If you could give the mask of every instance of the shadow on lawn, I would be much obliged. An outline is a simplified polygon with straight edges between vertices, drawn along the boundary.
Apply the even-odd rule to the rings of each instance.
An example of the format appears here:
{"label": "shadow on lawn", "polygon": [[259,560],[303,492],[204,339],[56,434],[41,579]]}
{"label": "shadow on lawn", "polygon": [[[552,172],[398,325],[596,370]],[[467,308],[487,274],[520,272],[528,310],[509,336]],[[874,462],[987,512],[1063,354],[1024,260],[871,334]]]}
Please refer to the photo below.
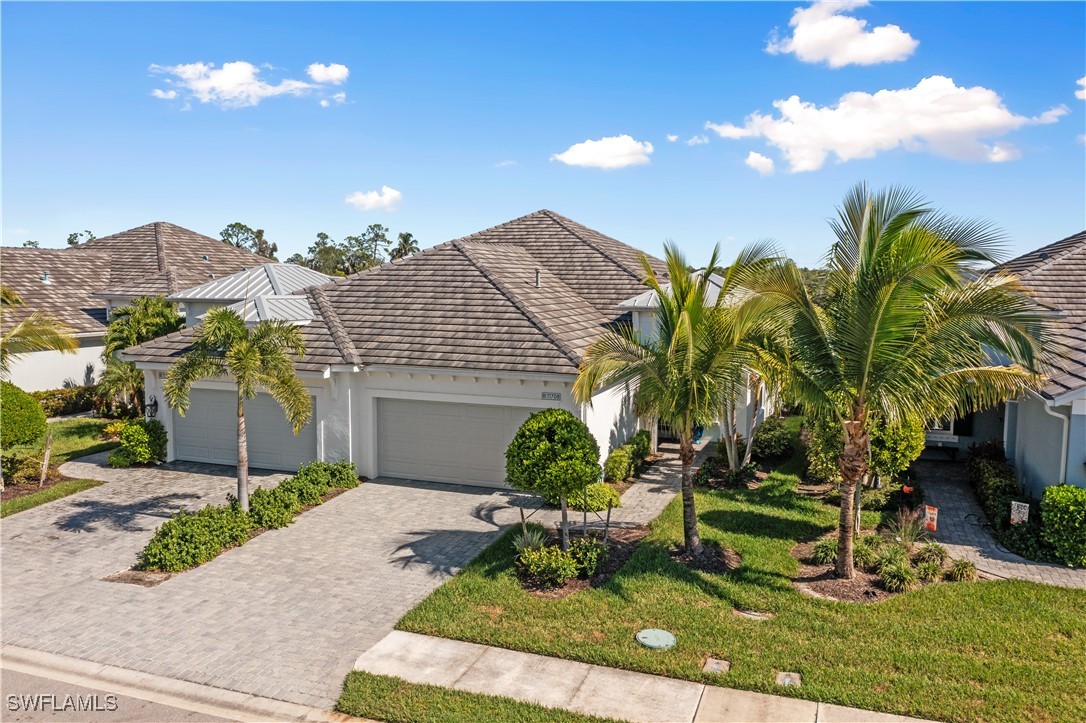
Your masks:
{"label": "shadow on lawn", "polygon": [[793,541],[797,540],[812,539],[821,535],[828,529],[826,525],[820,525],[808,520],[782,517],[778,515],[769,514],[747,510],[723,510],[717,509],[702,513],[698,518],[701,523],[719,531],[729,533],[747,534],[758,537]]}
{"label": "shadow on lawn", "polygon": [[188,493],[173,493],[139,500],[131,503],[119,503],[106,500],[79,500],[71,504],[77,510],[57,520],[55,526],[66,532],[96,532],[100,526],[120,531],[142,531],[152,529],[155,525],[147,527],[137,522],[137,518],[142,516],[169,517],[186,501],[198,499],[199,495]]}

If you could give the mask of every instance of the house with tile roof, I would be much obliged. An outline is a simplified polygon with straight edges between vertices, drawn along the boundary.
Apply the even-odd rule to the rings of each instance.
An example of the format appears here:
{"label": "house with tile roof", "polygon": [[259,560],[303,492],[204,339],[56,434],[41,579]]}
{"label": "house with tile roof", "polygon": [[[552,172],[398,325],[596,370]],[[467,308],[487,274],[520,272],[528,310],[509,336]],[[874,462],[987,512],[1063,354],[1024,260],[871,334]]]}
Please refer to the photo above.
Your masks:
{"label": "house with tile roof", "polygon": [[[295,366],[313,396],[314,419],[295,437],[274,402],[264,394],[246,403],[250,465],[289,470],[310,459],[350,459],[367,475],[500,487],[505,483],[505,450],[518,426],[534,411],[555,407],[569,410],[588,424],[604,455],[627,440],[639,427],[631,389],[621,386],[599,391],[588,406],[575,403],[571,392],[585,348],[610,324],[632,319],[623,303],[645,291],[640,251],[553,212],[544,210],[329,283],[295,292],[306,299],[312,317],[301,324],[308,352]],[[161,415],[169,433],[169,458],[233,464],[236,458],[235,392],[229,382],[206,381],[194,388],[186,417],[170,409]],[[145,371],[146,389],[161,400],[165,373],[190,344],[191,328],[125,351]],[[646,257],[659,274],[666,272],[662,260]]]}
{"label": "house with tile roof", "polygon": [[25,303],[20,312],[3,318],[4,327],[19,321],[23,315],[36,311],[50,315],[70,327],[81,345],[73,355],[47,351],[24,354],[13,360],[10,381],[29,391],[58,388],[66,384],[82,384],[96,377],[101,368],[102,341],[111,308],[125,304],[137,296],[171,294],[246,269],[270,263],[268,259],[170,223],[155,222],[63,249],[0,248],[0,281],[20,294]]}

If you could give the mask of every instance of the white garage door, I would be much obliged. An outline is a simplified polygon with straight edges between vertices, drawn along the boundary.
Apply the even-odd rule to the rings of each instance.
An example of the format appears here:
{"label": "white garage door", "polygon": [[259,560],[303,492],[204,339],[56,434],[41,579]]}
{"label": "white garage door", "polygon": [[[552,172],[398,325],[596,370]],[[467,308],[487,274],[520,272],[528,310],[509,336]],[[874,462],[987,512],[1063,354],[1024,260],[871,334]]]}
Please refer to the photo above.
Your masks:
{"label": "white garage door", "polygon": [[[178,459],[231,465],[236,464],[237,436],[236,392],[224,390],[192,389],[190,395],[190,408],[185,418],[173,411],[175,455]],[[256,398],[245,401],[245,408],[249,461],[250,467],[294,471],[302,464],[316,458],[317,448],[315,423],[311,422],[295,436],[280,407],[268,394],[258,394]]]}
{"label": "white garage door", "polygon": [[494,487],[505,487],[505,450],[519,426],[536,410],[525,408],[378,398],[377,421],[377,445],[379,473],[383,476]]}

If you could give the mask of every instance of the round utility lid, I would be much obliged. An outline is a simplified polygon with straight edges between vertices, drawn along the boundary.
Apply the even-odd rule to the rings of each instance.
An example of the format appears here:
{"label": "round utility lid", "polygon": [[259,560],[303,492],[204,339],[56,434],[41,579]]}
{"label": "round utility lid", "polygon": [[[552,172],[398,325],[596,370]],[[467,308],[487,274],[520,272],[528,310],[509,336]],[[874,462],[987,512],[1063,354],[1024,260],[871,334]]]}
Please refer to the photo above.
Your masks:
{"label": "round utility lid", "polygon": [[664,630],[658,629],[645,629],[640,631],[635,635],[635,639],[641,644],[652,649],[671,649],[676,643],[676,639],[674,635]]}

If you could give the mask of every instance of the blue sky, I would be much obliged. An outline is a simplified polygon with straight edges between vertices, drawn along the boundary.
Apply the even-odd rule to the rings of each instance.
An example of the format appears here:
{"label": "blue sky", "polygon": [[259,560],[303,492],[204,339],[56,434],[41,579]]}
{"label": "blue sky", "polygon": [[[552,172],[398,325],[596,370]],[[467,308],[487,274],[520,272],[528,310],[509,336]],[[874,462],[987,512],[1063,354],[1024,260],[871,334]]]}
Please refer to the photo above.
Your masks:
{"label": "blue sky", "polygon": [[431,245],[546,207],[655,254],[672,238],[698,263],[718,241],[728,257],[744,242],[771,237],[803,264],[816,263],[831,241],[825,220],[853,182],[909,184],[948,212],[987,218],[1009,232],[1011,251],[1026,251],[1086,227],[1086,102],[1075,95],[1086,72],[1086,6],[1082,3],[883,3],[807,13],[792,27],[793,12],[806,3],[704,4],[2,4],[3,243],[61,246],[69,232],[88,228],[99,236],[162,219],[214,236],[232,220],[264,228],[284,256],[306,248],[319,230],[341,239],[377,221]]}

